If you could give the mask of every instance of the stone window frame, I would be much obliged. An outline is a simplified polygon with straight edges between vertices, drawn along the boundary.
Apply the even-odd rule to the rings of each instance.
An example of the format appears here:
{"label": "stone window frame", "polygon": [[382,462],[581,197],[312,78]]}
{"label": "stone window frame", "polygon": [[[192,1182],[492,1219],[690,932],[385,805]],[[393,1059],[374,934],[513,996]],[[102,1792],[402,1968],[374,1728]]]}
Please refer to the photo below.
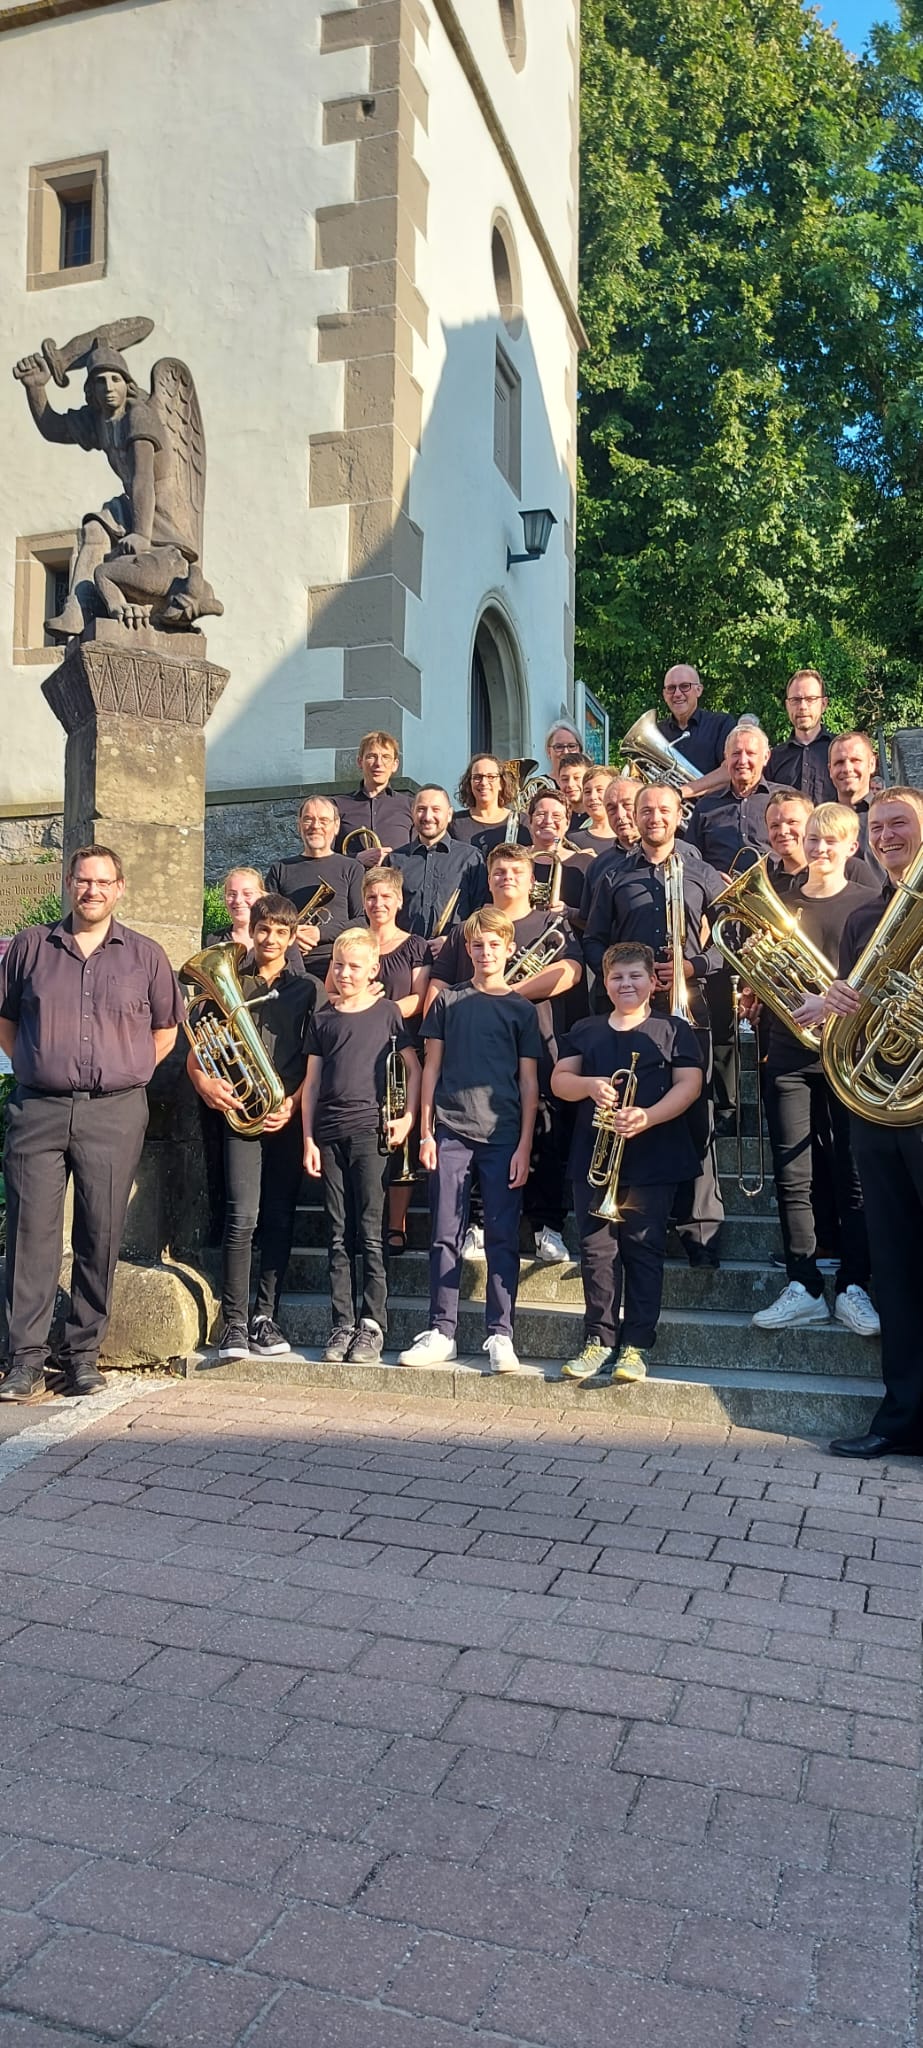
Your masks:
{"label": "stone window frame", "polygon": [[59,644],[45,641],[45,622],[49,571],[71,566],[77,546],[78,534],[72,529],[18,537],[16,544],[16,563],[14,593],[13,665],[43,663],[47,668],[60,660],[65,649]]}
{"label": "stone window frame", "polygon": [[518,499],[521,491],[522,406],[522,382],[519,374],[502,344],[498,340],[495,353],[493,433],[494,462]]}
{"label": "stone window frame", "polygon": [[502,209],[496,209],[491,222],[490,239],[491,270],[501,319],[511,339],[518,339],[523,330],[522,278],[515,238],[509,218]]}
{"label": "stone window frame", "polygon": [[526,34],[522,0],[498,0],[498,10],[502,37],[505,49],[513,70],[518,73],[524,68],[526,57]]}
{"label": "stone window frame", "polygon": [[[27,249],[27,290],[34,291],[99,280],[106,275],[108,191],[108,153],[104,151],[29,168]],[[60,258],[61,232],[61,200],[88,193],[92,211],[91,260],[85,264],[62,267]]]}

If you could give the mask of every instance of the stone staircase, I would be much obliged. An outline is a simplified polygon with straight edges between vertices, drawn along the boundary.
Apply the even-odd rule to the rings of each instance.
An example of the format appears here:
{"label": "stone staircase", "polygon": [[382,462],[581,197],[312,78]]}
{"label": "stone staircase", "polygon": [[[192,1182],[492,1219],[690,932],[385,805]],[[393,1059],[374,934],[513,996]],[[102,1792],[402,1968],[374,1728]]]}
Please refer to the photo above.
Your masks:
{"label": "stone staircase", "polygon": [[[774,1299],[785,1283],[785,1273],[770,1262],[781,1243],[771,1181],[754,1201],[740,1197],[735,1183],[736,1141],[718,1139],[718,1159],[727,1210],[719,1270],[689,1268],[675,1241],[666,1267],[663,1309],[652,1371],[644,1384],[620,1389],[561,1380],[560,1365],[582,1342],[582,1294],[579,1265],[547,1267],[524,1255],[516,1325],[517,1350],[526,1368],[520,1376],[487,1377],[483,1352],[484,1261],[465,1262],[456,1365],[437,1369],[394,1369],[394,1356],[426,1325],[428,1217],[421,1188],[409,1215],[408,1251],[392,1264],[387,1361],[377,1368],[327,1366],[320,1357],[331,1324],[319,1190],[306,1180],[296,1226],[296,1242],[280,1319],[294,1347],[290,1357],[219,1364],[212,1353],[196,1354],[187,1361],[189,1374],[315,1386],[335,1384],[397,1396],[496,1399],[504,1405],[616,1410],[795,1433],[845,1433],[866,1429],[881,1393],[879,1347],[834,1324],[771,1333],[750,1327],[752,1313]],[[753,1134],[744,1137],[744,1166],[751,1175],[757,1165],[757,1141]],[[751,1085],[745,1116],[753,1133],[756,1112]],[[572,1219],[564,1236],[576,1253]],[[832,1280],[826,1282],[832,1311]]]}

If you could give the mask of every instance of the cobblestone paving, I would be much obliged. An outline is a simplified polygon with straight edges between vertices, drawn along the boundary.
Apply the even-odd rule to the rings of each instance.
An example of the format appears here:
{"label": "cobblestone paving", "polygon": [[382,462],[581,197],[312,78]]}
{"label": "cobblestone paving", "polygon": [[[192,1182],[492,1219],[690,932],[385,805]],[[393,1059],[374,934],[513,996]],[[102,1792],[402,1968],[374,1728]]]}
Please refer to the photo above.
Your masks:
{"label": "cobblestone paving", "polygon": [[149,2048],[469,2048],[472,2036],[504,2048],[908,2048],[915,2041],[913,1876],[920,1719],[919,1619],[923,1466],[907,1459],[881,1469],[833,1463],[819,1446],[746,1433],[491,1411],[162,1385],[53,1445],[0,1481],[0,2048],[124,2042]]}

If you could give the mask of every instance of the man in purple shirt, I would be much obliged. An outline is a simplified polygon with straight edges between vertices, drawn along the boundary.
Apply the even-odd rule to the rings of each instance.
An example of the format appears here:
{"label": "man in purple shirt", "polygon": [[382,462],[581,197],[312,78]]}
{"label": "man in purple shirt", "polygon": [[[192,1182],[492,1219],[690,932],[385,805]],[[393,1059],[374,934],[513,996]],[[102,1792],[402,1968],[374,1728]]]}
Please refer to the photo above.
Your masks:
{"label": "man in purple shirt", "polygon": [[0,1047],[11,1059],[17,1084],[8,1104],[4,1167],[7,1201],[6,1291],[10,1364],[0,1387],[0,1400],[27,1402],[42,1398],[61,1256],[65,1189],[73,1179],[72,1278],[62,1351],[66,1390],[87,1395],[104,1385],[96,1361],[109,1318],[113,1278],[129,1199],[148,1120],[146,1088],[158,1063],[173,1049],[184,1008],[179,987],[163,948],[113,919],[125,886],[121,861],[108,847],[92,844],[73,853],[65,876],[72,913],[54,925],[38,925],[17,934],[0,964]]}

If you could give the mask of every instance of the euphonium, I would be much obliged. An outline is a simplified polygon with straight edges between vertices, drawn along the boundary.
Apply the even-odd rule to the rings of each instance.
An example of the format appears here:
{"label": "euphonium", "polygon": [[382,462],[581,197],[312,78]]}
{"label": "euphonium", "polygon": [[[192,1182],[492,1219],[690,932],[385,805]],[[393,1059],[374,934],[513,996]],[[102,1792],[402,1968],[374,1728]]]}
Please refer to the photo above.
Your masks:
{"label": "euphonium", "polygon": [[512,988],[540,973],[553,964],[567,945],[567,937],[561,919],[557,918],[529,945],[525,946],[515,954],[508,967],[504,976],[505,985]]}
{"label": "euphonium", "polygon": [[636,1070],[639,1054],[634,1052],[629,1067],[615,1070],[610,1077],[610,1085],[620,1093],[616,1103],[610,1110],[597,1105],[591,1127],[597,1133],[586,1178],[590,1187],[606,1189],[601,1201],[590,1213],[606,1221],[617,1223],[622,1220],[618,1202],[618,1183],[626,1139],[614,1128],[614,1117],[618,1110],[630,1108],[634,1102],[637,1090]]}
{"label": "euphonium", "polygon": [[683,889],[683,866],[681,858],[673,851],[664,864],[664,883],[668,945],[670,950],[672,971],[671,990],[671,1014],[690,1022],[692,1015],[685,974],[686,911]]}
{"label": "euphonium", "polygon": [[[402,1056],[397,1047],[397,1031],[392,1027],[389,1050],[386,1057],[384,1091],[379,1107],[378,1152],[385,1156],[395,1149],[389,1141],[389,1125],[407,1113],[407,1087],[406,1070]],[[414,1178],[410,1167],[408,1141],[404,1140],[402,1164],[397,1180],[406,1183]]]}
{"label": "euphonium", "polygon": [[826,1077],[835,1094],[850,1109],[868,1121],[905,1128],[923,1122],[923,852],[922,846],[906,871],[873,934],[848,977],[849,985],[860,993],[860,1008],[851,1014],[830,1016],[823,1028],[820,1051]]}
{"label": "euphonium", "polygon": [[345,857],[353,857],[350,852],[351,845],[356,844],[361,851],[380,850],[382,843],[378,835],[370,827],[358,826],[345,833],[340,850]]}
{"label": "euphonium", "polygon": [[684,787],[694,786],[705,778],[695,770],[685,755],[658,730],[656,712],[649,709],[634,722],[620,743],[619,753],[634,775],[646,785],[665,784],[679,791]]}
{"label": "euphonium", "polygon": [[[820,1043],[820,1030],[793,1022],[792,1015],[809,996],[825,995],[836,970],[801,929],[798,917],[786,907],[769,882],[767,857],[763,857],[734,880],[712,903],[712,939],[730,966],[806,1048],[816,1051]],[[749,935],[734,945],[726,934],[733,925],[742,925]]]}
{"label": "euphonium", "polygon": [[537,772],[539,763],[531,758],[509,759],[501,764],[501,771],[512,779],[514,787],[504,840],[506,844],[516,843],[521,819],[527,811],[532,798],[538,794],[560,795],[557,785],[551,777]]}
{"label": "euphonium", "polygon": [[[248,1000],[243,995],[238,969],[247,949],[241,944],[231,942],[204,949],[190,958],[180,970],[180,978],[199,985],[202,993],[188,1001],[183,1022],[185,1032],[204,1071],[212,1078],[228,1082],[234,1090],[238,1106],[224,1113],[231,1130],[247,1136],[260,1135],[267,1117],[285,1100],[285,1089],[249,1013],[255,1005],[276,998],[275,988]],[[205,1004],[215,1004],[222,1015],[208,1014]],[[194,1019],[193,1012],[202,1006],[204,1014]]]}

